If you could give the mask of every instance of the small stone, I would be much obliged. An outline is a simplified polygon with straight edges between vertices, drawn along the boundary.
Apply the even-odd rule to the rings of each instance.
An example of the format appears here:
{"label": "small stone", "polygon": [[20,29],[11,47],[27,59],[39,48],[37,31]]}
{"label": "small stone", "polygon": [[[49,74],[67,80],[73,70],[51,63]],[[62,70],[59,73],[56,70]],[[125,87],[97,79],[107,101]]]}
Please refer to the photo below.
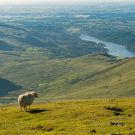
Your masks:
{"label": "small stone", "polygon": [[96,129],[95,131],[94,129],[90,131],[90,133],[95,134],[96,133]]}

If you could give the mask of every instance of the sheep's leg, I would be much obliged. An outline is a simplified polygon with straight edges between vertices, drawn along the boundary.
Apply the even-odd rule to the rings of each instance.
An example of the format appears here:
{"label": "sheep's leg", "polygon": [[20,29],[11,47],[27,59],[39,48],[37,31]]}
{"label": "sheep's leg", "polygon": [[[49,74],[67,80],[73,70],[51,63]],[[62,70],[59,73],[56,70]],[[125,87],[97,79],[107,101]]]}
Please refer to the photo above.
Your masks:
{"label": "sheep's leg", "polygon": [[22,113],[22,107],[20,107],[21,111]]}
{"label": "sheep's leg", "polygon": [[22,108],[20,104],[19,105],[18,110],[19,108],[22,112]]}
{"label": "sheep's leg", "polygon": [[29,104],[29,111],[31,109]]}
{"label": "sheep's leg", "polygon": [[24,108],[23,101],[22,101],[20,102],[19,103],[19,107],[21,110],[22,113],[22,108]]}
{"label": "sheep's leg", "polygon": [[17,108],[21,110],[22,113],[22,107],[20,106]]}
{"label": "sheep's leg", "polygon": [[25,112],[27,112],[27,108],[25,106],[24,108]]}

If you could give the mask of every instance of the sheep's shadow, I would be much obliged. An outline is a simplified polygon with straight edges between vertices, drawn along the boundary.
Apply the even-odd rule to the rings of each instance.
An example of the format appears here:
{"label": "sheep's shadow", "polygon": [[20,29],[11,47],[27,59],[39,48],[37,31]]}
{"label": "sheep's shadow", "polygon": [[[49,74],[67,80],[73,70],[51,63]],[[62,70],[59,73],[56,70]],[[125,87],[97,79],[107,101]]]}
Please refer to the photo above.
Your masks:
{"label": "sheep's shadow", "polygon": [[41,109],[36,108],[38,109],[32,109],[28,111],[28,112],[32,114],[41,113],[46,111],[50,111],[51,110]]}

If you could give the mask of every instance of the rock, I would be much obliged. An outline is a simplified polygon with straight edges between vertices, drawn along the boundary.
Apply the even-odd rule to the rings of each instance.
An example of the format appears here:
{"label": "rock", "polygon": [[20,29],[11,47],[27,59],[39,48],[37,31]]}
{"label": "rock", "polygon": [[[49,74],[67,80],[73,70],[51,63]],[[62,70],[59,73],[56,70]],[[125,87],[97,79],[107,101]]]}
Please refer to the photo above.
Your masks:
{"label": "rock", "polygon": [[95,134],[96,133],[96,129],[95,131],[94,129],[90,131],[90,133]]}
{"label": "rock", "polygon": [[118,107],[111,107],[107,106],[106,108],[105,106],[105,109],[115,111],[119,112],[123,112],[123,109],[122,109]]}
{"label": "rock", "polygon": [[121,122],[110,122],[110,125],[120,125],[122,126],[125,125]]}
{"label": "rock", "polygon": [[116,111],[113,111],[113,113],[116,117],[117,116],[121,115],[121,113]]}
{"label": "rock", "polygon": [[124,110],[118,107],[110,107],[108,106],[103,108],[106,108],[104,109],[111,110],[114,115],[116,116],[121,115],[121,111],[122,113],[123,111]]}

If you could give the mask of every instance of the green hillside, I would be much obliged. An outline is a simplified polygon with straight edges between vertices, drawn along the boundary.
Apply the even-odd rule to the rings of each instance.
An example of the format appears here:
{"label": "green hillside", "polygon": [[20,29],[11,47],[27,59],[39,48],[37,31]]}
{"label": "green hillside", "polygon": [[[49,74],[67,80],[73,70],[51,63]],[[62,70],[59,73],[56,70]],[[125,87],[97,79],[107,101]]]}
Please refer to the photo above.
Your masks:
{"label": "green hillside", "polygon": [[18,86],[12,82],[8,80],[1,78],[0,79],[0,96],[8,94],[8,92],[14,91],[20,89],[22,88],[19,86]]}
{"label": "green hillside", "polygon": [[[42,101],[56,99],[79,98],[104,97],[130,96],[135,96],[135,90],[134,92],[135,84],[134,82],[135,78],[135,58],[127,59],[120,59],[114,58],[108,55],[87,55],[79,57],[74,58],[58,59],[53,59],[47,58],[46,53],[40,53],[38,50],[33,56],[33,51],[25,54],[21,54],[15,55],[6,53],[1,55],[1,59],[2,57],[6,60],[4,61],[1,60],[0,75],[1,77],[13,82],[23,88],[17,91],[13,91],[7,95],[8,99],[13,99],[17,98],[18,94],[24,91],[28,91],[28,89],[32,89],[36,90],[39,94],[39,100]],[[7,91],[4,88],[3,91]]]}
{"label": "green hillside", "polygon": [[22,112],[16,108],[16,105],[0,106],[0,135],[26,135],[30,134],[37,135],[93,135],[91,134],[98,135],[134,135],[135,131],[135,116],[134,118],[135,110],[135,98],[127,98],[125,99],[108,99],[80,100],[52,102],[48,103],[41,104],[37,104],[32,106],[32,110],[28,112]]}
{"label": "green hillside", "polygon": [[[135,94],[135,89],[134,91],[135,85],[135,59],[130,59],[117,65],[115,65],[111,67],[96,73],[91,76],[84,81],[80,81],[80,84],[70,93],[65,96],[67,97],[77,97],[81,98],[97,97],[110,97],[129,96],[134,96]],[[78,86],[78,90],[77,88]],[[79,88],[80,86],[80,90]]]}

